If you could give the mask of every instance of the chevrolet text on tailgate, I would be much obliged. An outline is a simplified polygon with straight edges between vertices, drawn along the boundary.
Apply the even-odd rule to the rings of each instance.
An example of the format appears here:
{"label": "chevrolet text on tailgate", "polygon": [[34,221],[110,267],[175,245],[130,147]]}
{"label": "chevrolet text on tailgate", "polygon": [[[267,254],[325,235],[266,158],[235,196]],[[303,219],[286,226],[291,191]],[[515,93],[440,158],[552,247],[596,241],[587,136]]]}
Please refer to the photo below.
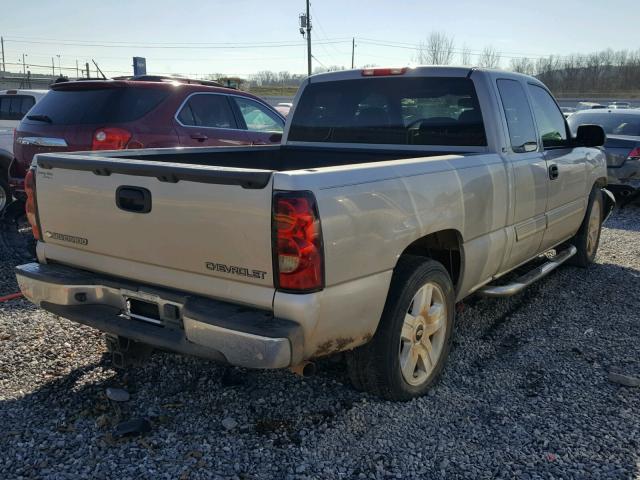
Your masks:
{"label": "chevrolet text on tailgate", "polygon": [[593,262],[598,246],[601,226],[614,204],[606,189],[607,169],[601,146],[606,138],[600,126],[582,125],[573,137],[557,104],[543,84],[531,77],[499,71],[441,67],[419,67],[410,69],[364,69],[313,76],[301,87],[286,125],[282,145],[46,154],[36,156],[26,178],[27,214],[36,237],[38,262],[17,267],[18,282],[26,297],[49,312],[105,331],[116,362],[126,365],[131,353],[149,345],[250,368],[291,368],[301,372],[313,359],[344,351],[353,385],[389,399],[403,400],[424,394],[442,372],[453,336],[455,303],[474,293],[490,296],[512,296],[565,262],[584,267]]}

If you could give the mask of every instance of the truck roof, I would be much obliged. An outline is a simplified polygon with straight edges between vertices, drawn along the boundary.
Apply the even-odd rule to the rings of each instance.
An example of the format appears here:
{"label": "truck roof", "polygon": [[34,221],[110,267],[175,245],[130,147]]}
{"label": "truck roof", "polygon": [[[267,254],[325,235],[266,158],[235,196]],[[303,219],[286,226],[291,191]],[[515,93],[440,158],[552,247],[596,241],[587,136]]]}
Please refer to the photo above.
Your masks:
{"label": "truck roof", "polygon": [[492,76],[498,76],[501,78],[526,79],[531,82],[540,85],[544,85],[534,77],[526,75],[503,70],[474,67],[450,66],[423,66],[395,67],[377,67],[361,69],[346,70],[317,74],[309,77],[308,82],[312,83],[343,80],[362,78],[364,70],[370,70],[403,69],[404,73],[390,75],[390,76],[419,77],[427,76],[438,77],[465,77],[469,76],[473,73],[480,73]]}

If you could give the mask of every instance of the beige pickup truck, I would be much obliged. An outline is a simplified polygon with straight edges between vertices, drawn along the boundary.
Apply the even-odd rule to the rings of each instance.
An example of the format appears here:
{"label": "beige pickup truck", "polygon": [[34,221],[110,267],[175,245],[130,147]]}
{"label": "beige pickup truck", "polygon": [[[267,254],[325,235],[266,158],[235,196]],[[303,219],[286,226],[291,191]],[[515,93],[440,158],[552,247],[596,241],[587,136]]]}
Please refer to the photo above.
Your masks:
{"label": "beige pickup truck", "polygon": [[[47,311],[108,333],[115,356],[122,359],[142,345],[195,355],[242,367],[304,369],[313,359],[345,351],[353,385],[390,399],[407,399],[424,394],[443,369],[454,331],[455,303],[474,293],[492,296],[513,295],[566,261],[586,268],[595,258],[602,223],[613,206],[613,199],[605,189],[607,174],[604,154],[598,147],[606,140],[601,126],[582,125],[573,137],[559,108],[546,87],[534,78],[500,71],[439,67],[357,69],[310,77],[299,90],[280,146],[232,147],[48,154],[36,156],[27,178],[27,213],[37,239],[37,262],[16,268],[23,295]],[[539,260],[520,277],[504,275],[535,259]],[[542,265],[539,255],[555,250]]]}

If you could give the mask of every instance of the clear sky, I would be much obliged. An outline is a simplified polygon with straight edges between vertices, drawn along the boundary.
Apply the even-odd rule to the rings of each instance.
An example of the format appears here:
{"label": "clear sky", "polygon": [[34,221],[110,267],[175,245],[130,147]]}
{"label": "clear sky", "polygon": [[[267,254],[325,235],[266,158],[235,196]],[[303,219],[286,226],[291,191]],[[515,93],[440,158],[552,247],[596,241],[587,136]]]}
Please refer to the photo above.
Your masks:
{"label": "clear sky", "polygon": [[[55,58],[57,73],[58,55],[63,68],[95,59],[108,74],[130,73],[132,55],[147,57],[148,73],[174,73],[193,74],[220,73],[246,75],[261,70],[306,72],[306,48],[298,29],[298,14],[304,10],[304,0],[127,0],[70,0],[4,1],[0,21],[0,35],[4,35],[6,63],[20,63],[24,52],[32,72],[50,72],[51,58]],[[552,54],[586,53],[607,48],[640,49],[640,0],[538,0],[534,1],[462,0],[439,1],[425,0],[314,0],[312,4],[314,66],[351,65],[351,38],[356,37],[355,64],[400,65],[410,63],[415,55],[413,48],[432,31],[443,31],[455,38],[456,48],[468,47],[477,52],[490,45],[503,54],[502,65],[508,65],[510,56],[542,56]],[[10,69],[19,70],[21,65],[10,65]]]}

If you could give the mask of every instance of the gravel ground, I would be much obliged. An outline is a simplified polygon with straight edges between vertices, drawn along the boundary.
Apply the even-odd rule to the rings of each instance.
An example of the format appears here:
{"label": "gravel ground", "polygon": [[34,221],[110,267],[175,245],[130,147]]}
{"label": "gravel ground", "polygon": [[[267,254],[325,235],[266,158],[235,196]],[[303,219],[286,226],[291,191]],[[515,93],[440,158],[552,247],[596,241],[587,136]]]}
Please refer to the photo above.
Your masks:
{"label": "gravel ground", "polygon": [[[469,299],[458,317],[455,344],[442,380],[426,397],[406,403],[392,403],[358,392],[349,386],[342,361],[322,361],[317,376],[302,379],[287,372],[261,372],[227,369],[205,361],[158,353],[144,366],[120,375],[111,368],[100,333],[48,314],[21,300],[0,304],[0,470],[2,478],[188,479],[335,478],[640,478],[640,387],[626,387],[607,381],[610,371],[640,377],[640,207],[630,207],[615,213],[604,229],[597,264],[586,270],[565,266],[521,295],[508,300]],[[150,431],[141,437],[118,439],[113,433],[118,422],[142,417]],[[9,252],[0,251],[0,295],[16,291]],[[132,395],[129,401],[117,404],[104,396],[107,387],[124,387]]]}

